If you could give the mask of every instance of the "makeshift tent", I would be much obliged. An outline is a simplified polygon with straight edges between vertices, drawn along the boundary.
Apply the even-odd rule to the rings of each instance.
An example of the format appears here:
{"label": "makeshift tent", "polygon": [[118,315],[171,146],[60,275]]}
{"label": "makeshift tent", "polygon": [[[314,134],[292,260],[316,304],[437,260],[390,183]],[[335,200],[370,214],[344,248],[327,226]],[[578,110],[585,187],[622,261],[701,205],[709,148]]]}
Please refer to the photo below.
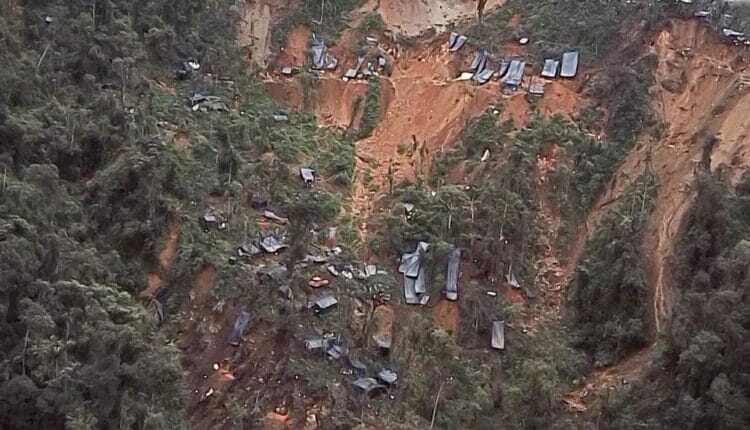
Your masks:
{"label": "makeshift tent", "polygon": [[501,82],[507,86],[511,87],[515,87],[519,86],[522,82],[525,68],[525,61],[521,59],[512,59],[508,67],[508,71],[502,79]]}
{"label": "makeshift tent", "polygon": [[387,387],[384,385],[379,383],[375,378],[368,377],[358,379],[353,382],[354,386],[359,389],[370,397],[383,393],[387,391]]}
{"label": "makeshift tent", "polygon": [[482,85],[489,81],[492,77],[494,75],[495,71],[490,68],[485,68],[482,72],[476,73],[473,78],[473,79],[478,85]]}
{"label": "makeshift tent", "polygon": [[331,293],[321,296],[314,301],[313,301],[310,307],[316,313],[321,313],[327,311],[331,309],[338,304],[338,301]]}
{"label": "makeshift tent", "polygon": [[299,171],[302,179],[307,185],[311,185],[314,183],[315,179],[315,171],[311,169],[307,168],[300,168]]}
{"label": "makeshift tent", "polygon": [[247,240],[242,244],[238,247],[237,252],[239,257],[251,257],[256,256],[262,253],[262,251],[259,247],[256,240]]}
{"label": "makeshift tent", "polygon": [[277,252],[288,247],[288,245],[284,244],[281,239],[272,234],[267,236],[266,236],[261,240],[260,245],[263,250],[268,253],[272,254]]}
{"label": "makeshift tent", "polygon": [[539,82],[538,83],[534,83],[529,86],[529,88],[528,92],[530,95],[537,96],[543,96],[544,94],[544,84]]}
{"label": "makeshift tent", "polygon": [[452,31],[449,37],[449,52],[456,52],[460,50],[465,44],[468,39],[466,36],[458,34]]}
{"label": "makeshift tent", "polygon": [[510,272],[509,273],[505,275],[506,280],[510,286],[516,289],[520,289],[521,287],[514,273]]}
{"label": "makeshift tent", "polygon": [[559,67],[560,61],[553,58],[549,58],[545,60],[542,72],[541,71],[541,76],[549,78],[556,78]]}
{"label": "makeshift tent", "polygon": [[250,321],[250,315],[248,311],[242,310],[237,316],[231,328],[229,337],[228,338],[228,343],[233,346],[238,346],[245,331]]}
{"label": "makeshift tent", "polygon": [[576,76],[578,68],[579,58],[579,51],[569,51],[562,54],[562,65],[560,73],[560,76],[564,78],[572,78]]}
{"label": "makeshift tent", "polygon": [[424,256],[429,248],[429,244],[420,241],[415,251],[411,253],[406,253],[402,256],[401,263],[398,269],[400,273],[404,274],[404,291],[406,303],[411,304],[425,304],[429,301],[429,297],[426,293],[426,276],[424,268],[422,264],[424,260]]}
{"label": "makeshift tent", "polygon": [[377,378],[378,380],[388,385],[394,384],[398,379],[397,373],[389,369],[383,369],[378,373]]}
{"label": "makeshift tent", "polygon": [[505,346],[505,322],[502,320],[492,321],[492,331],[491,348],[499,350],[504,350]]}
{"label": "makeshift tent", "polygon": [[488,55],[487,51],[482,50],[478,50],[474,52],[474,57],[471,64],[469,69],[477,73],[483,71],[486,65]]}
{"label": "makeshift tent", "polygon": [[317,70],[321,70],[325,68],[326,64],[325,54],[326,48],[325,43],[323,39],[318,39],[313,33],[313,37],[311,45],[312,63],[312,68]]}
{"label": "makeshift tent", "polygon": [[262,277],[266,277],[274,281],[280,282],[284,280],[288,273],[288,269],[284,266],[280,264],[273,264],[269,265],[265,265],[260,267],[256,270],[256,274]]}
{"label": "makeshift tent", "polygon": [[497,76],[502,79],[506,74],[508,71],[510,63],[510,60],[506,59],[502,59],[499,64],[497,71]]}
{"label": "makeshift tent", "polygon": [[459,248],[453,247],[449,255],[449,261],[448,261],[446,278],[445,295],[448,300],[454,301],[458,299],[458,286],[459,268],[461,252]]}

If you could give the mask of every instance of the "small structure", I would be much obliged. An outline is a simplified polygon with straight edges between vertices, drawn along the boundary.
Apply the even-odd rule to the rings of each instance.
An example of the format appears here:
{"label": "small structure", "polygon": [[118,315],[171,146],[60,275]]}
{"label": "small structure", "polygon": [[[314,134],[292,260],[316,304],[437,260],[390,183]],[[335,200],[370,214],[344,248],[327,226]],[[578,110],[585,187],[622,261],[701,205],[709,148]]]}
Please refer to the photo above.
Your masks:
{"label": "small structure", "polygon": [[310,307],[316,314],[320,314],[329,311],[338,304],[338,300],[330,293],[321,296],[311,303]]}
{"label": "small structure", "polygon": [[331,359],[337,360],[343,356],[347,356],[348,350],[341,344],[336,342],[332,342],[328,349],[327,348],[326,353]]}
{"label": "small structure", "polygon": [[207,231],[209,230],[218,229],[219,224],[219,220],[217,216],[209,213],[204,215],[199,219],[199,223],[202,228]]}
{"label": "small structure", "polygon": [[368,277],[373,276],[377,274],[377,266],[375,265],[367,265],[365,266],[365,270],[364,272],[366,277]]}
{"label": "small structure", "polygon": [[254,257],[259,255],[263,252],[260,248],[258,244],[257,240],[247,240],[241,244],[237,249],[237,253],[239,257],[245,258]]}
{"label": "small structure", "polygon": [[336,70],[339,61],[334,57],[326,52],[327,50],[324,40],[319,38],[314,34],[312,35],[311,50],[311,68],[314,70]]}
{"label": "small structure", "polygon": [[449,255],[446,278],[445,295],[448,300],[454,301],[458,299],[458,282],[461,250],[453,245]]}
{"label": "small structure", "polygon": [[367,368],[365,364],[360,360],[356,358],[349,355],[348,359],[349,363],[355,372],[356,372],[361,375],[362,375],[366,374]]}
{"label": "small structure", "polygon": [[576,76],[578,68],[579,60],[579,52],[576,50],[572,51],[562,53],[562,64],[560,72],[560,76],[564,78],[572,78]]}
{"label": "small structure", "polygon": [[505,346],[505,324],[504,320],[497,320],[492,322],[492,329],[491,348],[498,350],[504,350]]}
{"label": "small structure", "polygon": [[264,237],[263,237],[260,243],[260,246],[266,253],[273,254],[282,250],[288,247],[288,245],[284,244],[280,238],[273,234],[270,234]]}
{"label": "small structure", "polygon": [[508,66],[508,70],[504,77],[501,80],[505,87],[513,88],[514,89],[521,85],[523,79],[525,68],[525,60],[518,58],[516,58],[511,60]]}
{"label": "small structure", "polygon": [[228,340],[229,345],[235,346],[239,346],[245,331],[250,321],[250,314],[245,310],[241,310],[237,316],[231,328],[230,334]]}
{"label": "small structure", "polygon": [[411,219],[413,216],[415,208],[415,205],[411,203],[404,203],[404,214],[407,220]]}
{"label": "small structure", "polygon": [[299,168],[300,176],[306,185],[311,186],[314,184],[315,180],[315,171],[311,169],[307,168]]}
{"label": "small structure", "polygon": [[502,59],[499,64],[497,70],[496,76],[501,79],[504,78],[508,71],[511,60],[506,59]]}
{"label": "small structure", "polygon": [[388,388],[384,385],[379,383],[376,379],[369,377],[365,377],[355,380],[353,383],[354,386],[369,397],[373,397],[386,392]]}
{"label": "small structure", "polygon": [[272,117],[275,122],[281,123],[285,122],[289,122],[289,115],[287,112],[283,111],[277,111],[273,113]]}
{"label": "small structure", "polygon": [[515,289],[521,289],[521,286],[518,281],[515,275],[512,271],[509,271],[509,273],[505,275],[506,280],[511,287]]}
{"label": "small structure", "polygon": [[546,58],[543,67],[541,74],[542,77],[555,79],[557,75],[560,63],[560,61],[554,58]]}
{"label": "small structure", "polygon": [[311,351],[320,350],[327,350],[329,346],[331,339],[327,339],[322,337],[317,337],[313,338],[305,339],[305,345],[306,349]]}
{"label": "small structure", "polygon": [[293,76],[299,73],[299,68],[291,66],[285,66],[280,69],[280,71],[281,75],[286,76]]}
{"label": "small structure", "polygon": [[490,157],[490,151],[489,149],[485,149],[482,156],[480,160],[482,162],[486,162]]}
{"label": "small structure", "polygon": [[276,282],[283,282],[286,278],[288,273],[288,269],[284,266],[280,264],[272,264],[266,265],[259,267],[256,271],[257,276],[265,277]]}
{"label": "small structure", "polygon": [[538,97],[542,97],[544,94],[544,83],[540,82],[536,82],[529,85],[528,94],[532,96]]}
{"label": "small structure", "polygon": [[199,111],[203,112],[214,111],[222,111],[229,112],[229,109],[227,105],[221,97],[211,96],[198,92],[197,92],[188,98],[192,111]]}
{"label": "small structure", "polygon": [[377,378],[378,380],[389,386],[395,384],[398,379],[397,373],[389,369],[383,369],[378,373]]}
{"label": "small structure", "polygon": [[470,66],[469,69],[474,72],[475,75],[482,72],[486,68],[487,61],[489,54],[486,50],[478,50],[474,52],[474,57]]}
{"label": "small structure", "polygon": [[265,210],[263,214],[263,217],[272,221],[276,222],[280,224],[286,224],[288,221],[288,219],[279,216],[274,212],[270,210]]}
{"label": "small structure", "polygon": [[429,248],[429,244],[420,241],[415,251],[411,253],[406,253],[402,256],[401,263],[398,269],[404,276],[404,290],[405,300],[407,304],[420,304],[424,305],[428,303],[430,298],[426,291],[426,276],[423,264],[425,254]]}
{"label": "small structure", "polygon": [[176,71],[175,76],[178,80],[186,80],[192,78],[193,74],[200,69],[200,63],[196,60],[191,58],[186,61],[182,62],[181,68]]}
{"label": "small structure", "polygon": [[452,31],[449,37],[449,52],[456,52],[460,50],[465,44],[468,39],[468,37],[459,34]]}

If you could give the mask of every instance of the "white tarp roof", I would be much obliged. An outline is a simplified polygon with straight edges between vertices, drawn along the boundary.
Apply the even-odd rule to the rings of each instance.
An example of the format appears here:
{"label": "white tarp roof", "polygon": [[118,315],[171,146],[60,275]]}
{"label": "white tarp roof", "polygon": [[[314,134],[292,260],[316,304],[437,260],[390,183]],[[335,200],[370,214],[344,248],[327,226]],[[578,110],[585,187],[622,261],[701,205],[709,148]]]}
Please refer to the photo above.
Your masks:
{"label": "white tarp roof", "polygon": [[578,67],[579,59],[579,51],[570,51],[563,53],[562,58],[562,65],[560,73],[560,76],[564,78],[572,78],[576,76]]}

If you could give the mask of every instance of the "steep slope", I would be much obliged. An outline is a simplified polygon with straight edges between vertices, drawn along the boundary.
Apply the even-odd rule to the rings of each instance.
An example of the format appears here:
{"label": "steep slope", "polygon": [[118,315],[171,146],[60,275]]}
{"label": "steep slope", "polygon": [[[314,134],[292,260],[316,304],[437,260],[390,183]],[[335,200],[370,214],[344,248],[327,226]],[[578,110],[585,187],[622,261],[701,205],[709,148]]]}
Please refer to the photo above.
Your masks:
{"label": "steep slope", "polygon": [[[648,169],[657,177],[658,190],[653,209],[646,226],[644,250],[647,279],[651,292],[653,337],[663,332],[671,317],[672,289],[677,288],[670,280],[675,244],[687,210],[694,196],[691,188],[704,156],[709,156],[712,171],[722,165],[729,167],[731,181],[736,182],[750,164],[747,143],[750,124],[746,114],[750,105],[750,90],[744,73],[747,66],[742,51],[721,42],[713,30],[700,21],[673,20],[655,36],[652,51],[658,58],[652,108],[664,126],[661,135],[644,135],[639,146],[627,156],[605,191],[598,199],[578,232],[578,236],[588,236],[605,210],[618,201],[629,184]],[[569,399],[572,405],[580,404],[581,399],[608,386],[616,386],[638,376],[647,362],[654,359],[653,345],[612,367],[595,372]],[[715,135],[718,141],[707,149],[706,144],[709,135]],[[573,254],[570,259],[578,258]]]}

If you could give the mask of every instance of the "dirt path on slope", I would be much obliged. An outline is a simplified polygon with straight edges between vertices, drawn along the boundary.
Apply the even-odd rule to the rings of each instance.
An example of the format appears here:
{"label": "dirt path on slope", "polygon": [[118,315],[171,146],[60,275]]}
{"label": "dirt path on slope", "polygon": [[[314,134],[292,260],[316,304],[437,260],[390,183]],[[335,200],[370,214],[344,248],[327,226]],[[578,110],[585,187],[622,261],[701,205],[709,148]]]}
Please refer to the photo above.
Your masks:
{"label": "dirt path on slope", "polygon": [[151,299],[155,297],[163,284],[164,278],[168,272],[175,255],[177,248],[177,244],[181,227],[180,221],[173,221],[169,224],[166,238],[162,249],[158,256],[158,265],[155,270],[147,275],[147,287],[140,295],[142,298]]}

